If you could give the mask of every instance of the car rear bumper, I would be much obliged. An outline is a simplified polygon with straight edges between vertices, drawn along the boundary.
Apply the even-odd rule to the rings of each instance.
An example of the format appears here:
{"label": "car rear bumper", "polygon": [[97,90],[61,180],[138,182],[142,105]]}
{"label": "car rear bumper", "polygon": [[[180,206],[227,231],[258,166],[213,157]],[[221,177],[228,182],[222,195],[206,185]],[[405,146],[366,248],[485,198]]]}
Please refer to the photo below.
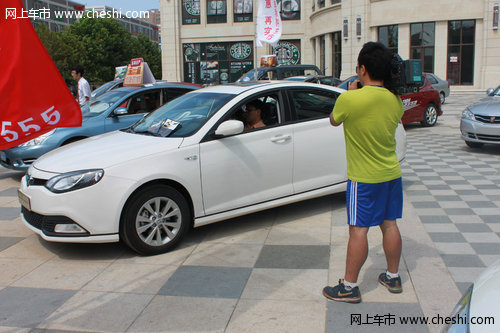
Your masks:
{"label": "car rear bumper", "polygon": [[462,139],[466,141],[490,144],[500,144],[500,124],[489,124],[462,118],[461,120],[460,127]]}

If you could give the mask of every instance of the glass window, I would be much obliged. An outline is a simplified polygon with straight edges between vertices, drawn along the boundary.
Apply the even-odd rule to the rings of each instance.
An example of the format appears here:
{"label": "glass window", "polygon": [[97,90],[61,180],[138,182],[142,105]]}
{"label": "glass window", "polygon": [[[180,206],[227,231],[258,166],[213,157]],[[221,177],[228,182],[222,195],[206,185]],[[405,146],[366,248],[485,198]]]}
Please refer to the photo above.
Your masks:
{"label": "glass window", "polygon": [[207,3],[207,23],[223,23],[227,22],[226,13],[226,0],[208,0]]}
{"label": "glass window", "polygon": [[333,109],[333,107],[338,96],[336,93],[314,89],[309,89],[305,90],[299,89],[301,90],[289,90],[292,103],[294,107],[296,119],[300,120],[324,118],[329,116]]}
{"label": "glass window", "polygon": [[387,26],[384,26],[378,27],[378,41],[380,42],[390,49],[393,53],[398,53],[398,26],[396,25],[391,25]]}
{"label": "glass window", "polygon": [[186,25],[191,24],[200,24],[200,0],[182,0],[182,24]]}
{"label": "glass window", "polygon": [[434,55],[435,33],[435,22],[429,22],[427,23],[417,23],[411,24],[410,30],[411,38],[410,53],[411,59],[417,59],[421,60],[422,64],[422,69],[424,72],[428,72],[432,73],[434,70]]}
{"label": "glass window", "polygon": [[475,28],[475,20],[460,20],[456,21],[448,21],[448,48],[447,71],[447,80],[454,85],[473,85],[474,69]]}
{"label": "glass window", "polygon": [[253,20],[253,4],[252,0],[234,0],[233,4],[234,12],[234,22],[252,22]]}
{"label": "glass window", "polygon": [[208,85],[213,84],[234,82],[244,74],[250,71],[254,67],[253,54],[253,42],[249,41],[244,41],[240,42],[216,43],[195,43],[183,44],[184,56],[184,81],[188,82]]}
{"label": "glass window", "polygon": [[318,4],[318,8],[324,8],[325,6],[325,0],[317,0]]}
{"label": "glass window", "polygon": [[338,32],[334,32],[332,37],[333,41],[332,46],[333,48],[332,53],[332,57],[333,65],[332,63],[333,72],[333,76],[336,78],[340,78],[342,67],[342,46],[341,39],[342,41],[341,33],[339,30]]}
{"label": "glass window", "polygon": [[277,5],[280,10],[282,20],[300,20],[300,0],[277,0]]}
{"label": "glass window", "polygon": [[160,93],[159,89],[154,91],[150,91],[139,94],[132,97],[129,101],[127,108],[129,114],[150,113],[156,109],[160,106]]}

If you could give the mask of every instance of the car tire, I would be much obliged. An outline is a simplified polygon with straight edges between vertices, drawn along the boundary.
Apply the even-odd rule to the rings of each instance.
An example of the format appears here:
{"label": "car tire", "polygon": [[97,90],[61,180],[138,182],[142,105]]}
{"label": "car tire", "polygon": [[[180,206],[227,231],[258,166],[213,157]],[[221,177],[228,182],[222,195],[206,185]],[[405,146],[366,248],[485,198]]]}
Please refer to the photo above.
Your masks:
{"label": "car tire", "polygon": [[471,148],[481,148],[484,144],[479,142],[475,142],[465,141],[466,144]]}
{"label": "car tire", "polygon": [[144,255],[153,255],[166,252],[173,248],[178,244],[189,229],[192,222],[191,212],[186,199],[182,194],[171,186],[163,185],[155,185],[143,189],[131,197],[128,201],[122,215],[122,220],[120,226],[120,238],[132,249],[138,253]]}
{"label": "car tire", "polygon": [[424,118],[421,122],[421,125],[425,127],[430,127],[435,125],[437,121],[438,115],[438,110],[435,104],[431,103],[429,103],[426,107],[424,114]]}
{"label": "car tire", "polygon": [[443,104],[445,103],[445,94],[444,92],[440,92],[440,103]]}

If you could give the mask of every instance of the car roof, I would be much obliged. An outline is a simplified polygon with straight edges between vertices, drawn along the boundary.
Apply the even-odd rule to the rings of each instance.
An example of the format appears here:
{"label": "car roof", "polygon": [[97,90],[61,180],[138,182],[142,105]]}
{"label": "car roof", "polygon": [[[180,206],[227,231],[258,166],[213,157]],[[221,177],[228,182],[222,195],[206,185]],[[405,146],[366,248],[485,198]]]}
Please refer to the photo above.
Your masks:
{"label": "car roof", "polygon": [[[296,86],[305,87],[312,87],[316,88],[319,86],[317,84],[309,83],[301,81],[283,80],[268,81],[260,80],[256,81],[241,82],[211,86],[198,90],[198,92],[209,92],[220,93],[233,94],[237,95],[250,90],[255,89],[262,87],[277,87],[275,88]],[[339,92],[343,92],[343,89],[330,86],[321,86],[326,87],[335,88]]]}
{"label": "car roof", "polygon": [[123,91],[130,92],[151,88],[191,88],[195,89],[200,87],[199,86],[191,84],[175,83],[157,82],[157,83],[133,86],[125,86],[111,90],[114,91]]}

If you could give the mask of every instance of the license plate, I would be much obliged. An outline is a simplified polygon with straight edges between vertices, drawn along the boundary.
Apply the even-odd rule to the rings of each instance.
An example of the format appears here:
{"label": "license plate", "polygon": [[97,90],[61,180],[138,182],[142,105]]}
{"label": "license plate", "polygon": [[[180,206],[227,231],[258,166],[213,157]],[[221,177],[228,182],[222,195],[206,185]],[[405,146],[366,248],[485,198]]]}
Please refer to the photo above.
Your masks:
{"label": "license plate", "polygon": [[18,191],[18,196],[20,204],[28,210],[31,211],[30,198],[23,193],[19,190]]}

